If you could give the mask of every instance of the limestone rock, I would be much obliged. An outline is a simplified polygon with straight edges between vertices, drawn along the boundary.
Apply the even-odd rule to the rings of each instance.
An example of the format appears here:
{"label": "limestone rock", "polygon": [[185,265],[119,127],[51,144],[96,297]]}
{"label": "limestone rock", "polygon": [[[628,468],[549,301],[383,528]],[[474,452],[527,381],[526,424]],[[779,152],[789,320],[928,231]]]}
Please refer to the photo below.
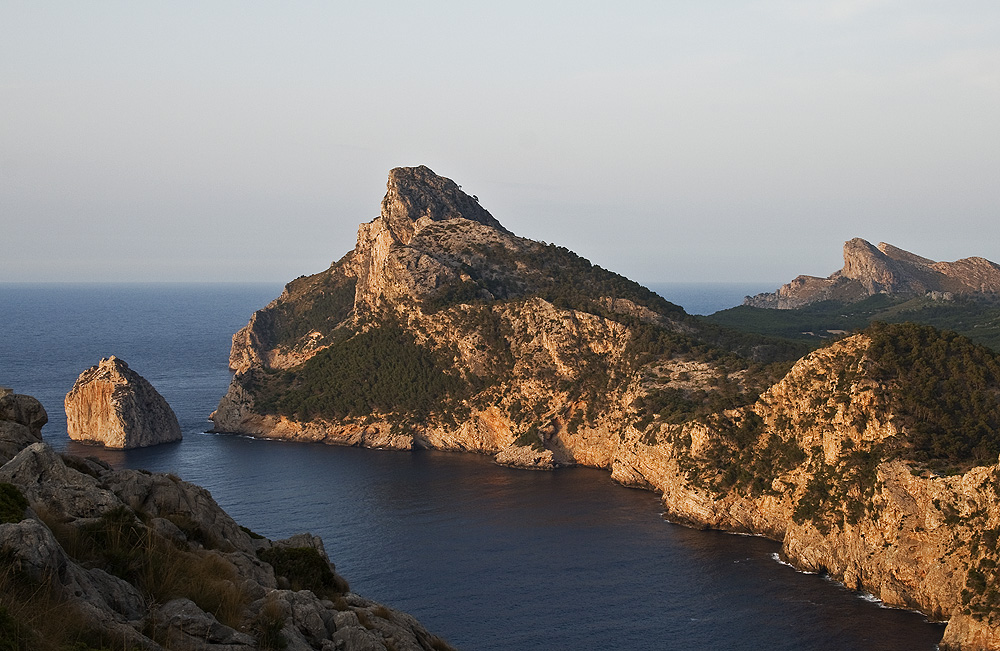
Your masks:
{"label": "limestone rock", "polygon": [[382,203],[382,213],[389,229],[400,243],[409,244],[416,230],[416,224],[422,220],[438,222],[458,218],[474,221],[500,231],[508,232],[487,210],[480,206],[478,200],[464,193],[454,181],[437,175],[426,166],[410,167],[401,167],[390,170],[387,191]]}
{"label": "limestone rock", "polygon": [[165,400],[150,384],[123,361],[112,355],[82,373],[65,399],[68,435],[71,439],[100,444],[110,448],[125,449],[143,447],[181,440],[182,434],[175,414]]}
{"label": "limestone rock", "polygon": [[552,451],[547,449],[539,450],[530,446],[521,446],[511,445],[496,454],[495,460],[498,464],[529,469],[550,470],[555,467]]}
{"label": "limestone rock", "polygon": [[41,428],[47,421],[47,415],[41,404],[34,397],[12,393],[12,389],[0,388],[0,463],[4,463],[15,456],[26,447],[42,440]]}
{"label": "limestone rock", "polygon": [[41,429],[48,421],[47,413],[39,401],[33,397],[11,392],[0,397],[0,421],[11,421],[26,426],[34,437],[41,441]]}
{"label": "limestone rock", "polygon": [[34,509],[44,511],[62,520],[97,518],[119,505],[120,501],[113,493],[103,488],[98,478],[71,468],[45,443],[35,443],[25,449],[0,468],[0,481],[5,481],[19,487]]}
{"label": "limestone rock", "polygon": [[211,614],[204,611],[188,598],[178,598],[161,605],[153,619],[159,638],[164,640],[168,649],[179,651],[252,651],[258,648],[253,637],[222,624]]}
{"label": "limestone rock", "polygon": [[[279,542],[251,536],[221,509],[206,490],[169,475],[113,469],[107,464],[58,454],[42,441],[25,447],[0,468],[0,482],[8,482],[23,494],[29,505],[20,521],[0,523],[0,548],[4,553],[8,580],[0,582],[0,590],[15,590],[21,607],[8,614],[39,635],[77,635],[85,628],[89,639],[104,640],[98,646],[177,651],[251,651],[263,648],[284,648],[290,651],[384,649],[424,651],[450,649],[411,617],[349,593],[347,583],[335,573],[320,538],[304,533]],[[317,583],[316,590],[333,590],[336,603],[309,590],[278,589],[274,567],[257,556],[262,549],[315,549],[318,562],[329,564],[335,587]],[[51,612],[59,613],[60,622],[50,629]],[[15,597],[4,593],[5,604]],[[21,419],[37,423],[35,416]]]}
{"label": "limestone rock", "polygon": [[819,301],[830,300],[852,302],[877,294],[908,296],[921,296],[929,293],[956,294],[1000,294],[1000,266],[983,258],[973,257],[951,262],[936,262],[883,242],[877,248],[861,238],[856,238],[844,243],[844,267],[826,278],[801,275],[772,293],[763,293],[745,299],[744,304],[762,308],[793,309]]}

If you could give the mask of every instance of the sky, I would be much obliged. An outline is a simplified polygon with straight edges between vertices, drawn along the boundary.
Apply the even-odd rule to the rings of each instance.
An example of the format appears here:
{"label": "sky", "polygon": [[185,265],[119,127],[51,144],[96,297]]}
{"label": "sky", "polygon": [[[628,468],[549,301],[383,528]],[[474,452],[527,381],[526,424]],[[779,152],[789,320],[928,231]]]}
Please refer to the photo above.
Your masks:
{"label": "sky", "polygon": [[358,225],[377,217],[389,168],[423,164],[460,184],[510,230],[525,237],[560,244],[601,265],[642,282],[785,282],[799,274],[826,276],[840,268],[842,242],[854,237],[887,242],[938,261],[978,255],[1000,263],[1000,3],[995,0],[682,0],[594,2],[416,2],[92,1],[0,0],[0,281],[283,281],[322,270],[354,246]]}

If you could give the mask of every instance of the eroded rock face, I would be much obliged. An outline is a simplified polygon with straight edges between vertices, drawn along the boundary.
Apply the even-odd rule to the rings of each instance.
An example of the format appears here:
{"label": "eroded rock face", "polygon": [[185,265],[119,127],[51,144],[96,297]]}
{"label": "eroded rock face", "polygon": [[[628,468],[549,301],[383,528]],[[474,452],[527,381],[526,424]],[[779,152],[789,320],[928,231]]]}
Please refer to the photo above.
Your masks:
{"label": "eroded rock face", "polygon": [[47,413],[39,401],[30,396],[13,393],[11,389],[0,388],[0,448],[0,462],[6,462],[27,446],[42,440],[41,429],[47,422]]}
{"label": "eroded rock face", "polygon": [[[655,422],[645,433],[629,430],[612,463],[613,476],[622,483],[661,491],[667,519],[688,525],[763,535],[781,541],[783,557],[799,568],[827,573],[850,588],[871,593],[888,605],[926,612],[932,619],[949,622],[941,648],[960,650],[1000,649],[1000,620],[987,603],[995,575],[996,540],[1000,530],[1000,464],[973,467],[952,476],[939,476],[890,453],[904,437],[882,384],[868,376],[870,339],[858,334],[807,356],[753,405],[701,423],[674,424]],[[756,435],[745,439],[732,438],[739,425],[755,422]],[[755,480],[739,479],[741,465],[758,467]],[[753,454],[734,452],[738,444]]]}
{"label": "eroded rock face", "polygon": [[886,243],[881,243],[876,247],[861,238],[856,238],[844,243],[844,268],[825,278],[801,275],[772,293],[763,293],[745,299],[744,304],[761,308],[794,309],[819,301],[830,300],[852,302],[878,294],[909,296],[921,296],[931,292],[958,294],[1000,294],[1000,266],[983,258],[973,257],[951,262],[938,262],[919,256]]}
{"label": "eroded rock face", "polygon": [[464,193],[454,181],[438,175],[425,166],[393,168],[389,174],[386,194],[382,203],[382,216],[396,240],[404,244],[409,244],[416,230],[417,223],[423,220],[438,222],[458,218],[474,221],[502,232],[508,232],[485,208],[481,207],[477,199]]}
{"label": "eroded rock face", "polygon": [[[627,350],[639,323],[684,332],[698,329],[683,311],[633,282],[593,265],[565,249],[515,236],[452,181],[422,167],[392,169],[379,217],[359,227],[356,247],[324,272],[292,281],[275,301],[254,314],[247,326],[234,335],[229,365],[236,373],[228,392],[211,417],[217,431],[247,433],[261,436],[402,449],[422,447],[501,453],[500,462],[537,468],[578,462],[606,466],[617,441],[612,434],[628,416],[627,404],[636,397],[626,386],[597,387],[608,372],[624,380],[632,363]],[[452,373],[466,379],[504,377],[484,400],[468,400],[460,408],[466,415],[457,421],[418,422],[404,428],[390,420],[404,415],[373,414],[369,417],[335,420],[315,414],[308,419],[261,409],[255,388],[279,371],[293,370],[351,335],[386,322],[398,323],[415,344],[452,363]],[[549,449],[535,453],[514,441],[537,423],[518,412],[529,410],[550,424]],[[687,383],[706,387],[721,371],[708,364],[704,375]],[[680,359],[667,362],[657,375],[670,376],[669,368],[689,363]],[[566,388],[585,385],[587,396]]]}
{"label": "eroded rock face", "polygon": [[128,367],[123,360],[112,355],[82,373],[65,399],[68,435],[72,439],[122,449],[143,447],[181,440],[182,434],[175,414],[166,401],[149,382]]}

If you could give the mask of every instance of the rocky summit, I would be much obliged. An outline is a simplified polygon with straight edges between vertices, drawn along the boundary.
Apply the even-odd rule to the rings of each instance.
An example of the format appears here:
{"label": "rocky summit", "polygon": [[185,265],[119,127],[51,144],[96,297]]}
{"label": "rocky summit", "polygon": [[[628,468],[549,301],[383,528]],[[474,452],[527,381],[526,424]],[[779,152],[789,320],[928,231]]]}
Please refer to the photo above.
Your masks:
{"label": "rocky summit", "polygon": [[859,237],[845,242],[843,251],[844,265],[842,269],[825,278],[801,275],[772,293],[764,293],[745,298],[744,305],[762,308],[793,309],[821,301],[855,302],[877,294],[901,296],[923,296],[930,293],[950,295],[985,294],[1000,296],[1000,266],[981,257],[964,258],[954,262],[938,262],[914,254],[882,242],[876,247]]}
{"label": "rocky summit", "polygon": [[207,491],[171,475],[115,469],[98,460],[58,454],[41,440],[38,431],[47,416],[36,399],[15,394],[0,398],[0,572],[0,648],[39,651],[123,649],[153,651],[338,651],[444,651],[452,647],[423,628],[413,617],[354,594],[328,558],[320,538],[305,533],[274,542],[238,525],[218,506]]}
{"label": "rocky summit", "polygon": [[[954,333],[912,324],[876,324],[813,352],[792,342],[736,332],[693,317],[637,284],[561,248],[513,235],[451,181],[423,167],[392,170],[380,216],[359,228],[356,248],[323,272],[297,279],[234,336],[230,364],[236,374],[212,418],[218,431],[350,445],[467,450],[491,455],[498,463],[541,470],[576,464],[607,469],[623,484],[659,491],[669,518],[690,525],[763,535],[782,541],[784,557],[798,567],[827,573],[854,589],[868,591],[890,605],[920,610],[948,624],[941,648],[960,650],[1000,649],[1000,464],[1000,355]],[[845,249],[845,271],[815,282],[815,295],[859,296],[881,291],[994,291],[994,264],[978,259],[939,264],[888,246],[852,240]]]}
{"label": "rocky summit", "polygon": [[707,329],[683,311],[640,285],[592,264],[564,248],[510,234],[477,200],[425,167],[392,169],[379,217],[359,227],[356,248],[323,272],[297,279],[234,336],[230,364],[236,373],[229,391],[211,417],[218,431],[381,447],[473,450],[494,455],[503,463],[544,468],[573,463],[608,466],[620,431],[639,416],[635,402],[650,391],[671,390],[693,411],[715,403],[733,406],[760,389],[760,373],[746,373],[780,357],[783,351],[757,337],[729,343],[748,352],[742,358],[719,346],[720,332]]}
{"label": "rocky summit", "polygon": [[125,449],[143,447],[181,440],[182,434],[175,414],[166,401],[147,380],[134,371],[122,360],[113,355],[81,373],[65,400],[68,434],[71,439],[102,445],[109,448]]}

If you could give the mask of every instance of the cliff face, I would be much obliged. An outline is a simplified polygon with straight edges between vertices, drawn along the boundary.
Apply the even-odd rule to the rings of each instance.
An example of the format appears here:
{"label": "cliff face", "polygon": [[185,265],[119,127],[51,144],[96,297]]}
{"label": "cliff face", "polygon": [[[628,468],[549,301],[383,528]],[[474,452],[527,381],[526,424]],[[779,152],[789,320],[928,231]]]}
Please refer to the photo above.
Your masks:
{"label": "cliff face", "polygon": [[[594,266],[565,249],[514,236],[455,183],[420,167],[392,170],[379,218],[360,226],[356,248],[325,272],[293,281],[276,301],[254,314],[249,324],[234,336],[230,362],[236,373],[231,388],[211,417],[216,430],[379,447],[429,447],[501,454],[503,462],[542,467],[575,462],[607,467],[620,430],[635,413],[632,402],[640,395],[663,388],[687,394],[717,395],[721,386],[734,395],[746,389],[745,367],[727,368],[701,337],[700,326],[682,310],[627,279]],[[388,385],[399,380],[373,356],[364,358],[363,348],[417,366],[413,380],[427,405],[408,401],[409,387]],[[366,396],[350,397],[355,387],[318,382],[319,377],[353,378],[384,399],[368,405]],[[388,340],[375,333],[388,329],[396,333]]]}
{"label": "cliff face", "polygon": [[853,589],[870,592],[888,605],[920,610],[936,620],[949,620],[942,647],[949,649],[1000,649],[1000,619],[996,610],[1000,578],[996,571],[1000,525],[1000,465],[994,462],[940,475],[911,460],[913,443],[891,390],[879,372],[880,365],[870,336],[856,335],[806,356],[750,407],[721,414],[705,422],[673,425],[654,422],[647,432],[630,431],[613,464],[613,476],[623,483],[661,490],[668,519],[691,525],[764,535],[783,542],[783,555],[798,568],[826,573]]}
{"label": "cliff face", "polygon": [[100,444],[110,448],[137,448],[180,440],[182,435],[176,416],[165,400],[150,383],[128,367],[124,361],[112,356],[85,371],[80,375],[65,399],[68,435],[71,439]]}
{"label": "cliff face", "polygon": [[829,300],[852,302],[877,294],[908,296],[921,296],[931,292],[942,292],[954,294],[1000,294],[1000,266],[985,259],[976,257],[962,259],[954,262],[937,262],[908,252],[886,243],[880,243],[877,248],[859,237],[844,243],[844,267],[827,278],[800,276],[772,293],[763,293],[746,299],[743,304],[763,308],[792,309],[820,301]]}
{"label": "cliff face", "polygon": [[[45,651],[69,648],[118,648],[183,651],[252,651],[262,649],[426,650],[451,648],[409,616],[353,594],[328,559],[320,538],[305,534],[274,542],[240,527],[214,501],[207,491],[172,476],[111,468],[95,460],[57,454],[43,442],[28,442],[0,468],[0,636],[10,648]],[[27,408],[31,399],[18,396]]]}
{"label": "cliff face", "polygon": [[[237,374],[212,418],[218,431],[376,447],[466,450],[490,454],[500,463],[537,469],[577,463],[607,469],[622,483],[660,491],[670,518],[694,526],[762,534],[783,541],[785,557],[800,567],[827,571],[853,588],[867,590],[892,605],[916,608],[950,622],[945,642],[953,649],[997,649],[1000,582],[995,571],[999,500],[995,492],[1000,422],[1000,363],[989,353],[926,330],[887,327],[843,340],[791,365],[792,351],[773,341],[709,329],[645,289],[560,248],[513,236],[470,199],[429,197],[458,187],[419,168],[392,171],[381,217],[360,227],[356,248],[325,272],[296,280],[234,337],[231,364]],[[880,291],[922,291],[945,278],[979,278],[979,289],[990,286],[990,262],[935,263],[891,247],[854,240],[845,247],[845,269],[829,279],[803,279],[814,295],[857,297]],[[977,394],[954,400],[965,377]]]}

